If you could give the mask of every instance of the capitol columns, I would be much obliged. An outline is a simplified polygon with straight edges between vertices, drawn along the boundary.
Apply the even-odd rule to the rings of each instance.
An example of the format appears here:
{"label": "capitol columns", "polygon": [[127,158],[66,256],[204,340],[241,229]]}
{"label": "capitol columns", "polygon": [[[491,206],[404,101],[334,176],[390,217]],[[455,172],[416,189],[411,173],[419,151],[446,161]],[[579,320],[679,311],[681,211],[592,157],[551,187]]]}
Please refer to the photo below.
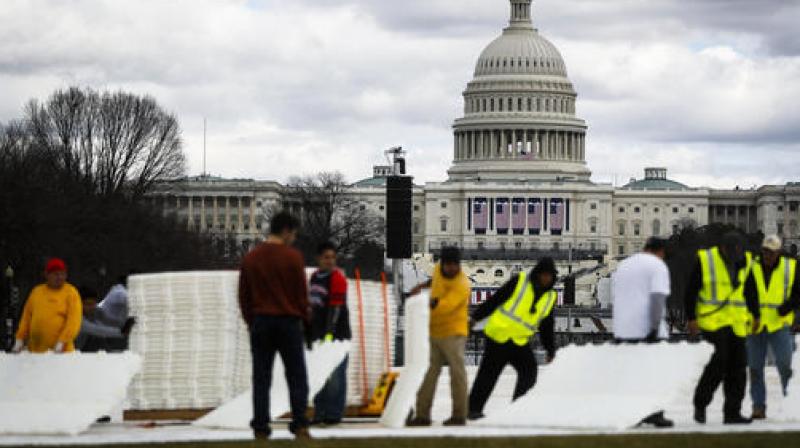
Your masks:
{"label": "capitol columns", "polygon": [[518,154],[518,138],[517,131],[512,129],[511,134],[512,141],[511,150],[511,157],[515,159],[517,158]]}

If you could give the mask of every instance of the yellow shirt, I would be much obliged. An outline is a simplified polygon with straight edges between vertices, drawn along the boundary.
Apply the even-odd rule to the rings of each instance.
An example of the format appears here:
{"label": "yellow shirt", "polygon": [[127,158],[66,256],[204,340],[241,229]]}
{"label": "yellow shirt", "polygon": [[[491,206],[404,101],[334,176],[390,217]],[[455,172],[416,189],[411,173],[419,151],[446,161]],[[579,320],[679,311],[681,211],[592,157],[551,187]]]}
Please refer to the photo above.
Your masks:
{"label": "yellow shirt", "polygon": [[76,288],[66,282],[60,289],[54,290],[43,284],[35,287],[31,292],[25,305],[16,338],[26,341],[29,350],[34,353],[43,353],[53,349],[59,341],[63,343],[65,352],[74,351],[74,341],[80,329],[82,318],[82,305],[80,296]]}
{"label": "yellow shirt", "polygon": [[441,265],[437,263],[434,268],[430,293],[431,300],[438,299],[438,304],[430,311],[430,337],[439,338],[468,335],[468,308],[471,291],[470,281],[462,271],[455,277],[451,279],[444,277],[441,272]]}

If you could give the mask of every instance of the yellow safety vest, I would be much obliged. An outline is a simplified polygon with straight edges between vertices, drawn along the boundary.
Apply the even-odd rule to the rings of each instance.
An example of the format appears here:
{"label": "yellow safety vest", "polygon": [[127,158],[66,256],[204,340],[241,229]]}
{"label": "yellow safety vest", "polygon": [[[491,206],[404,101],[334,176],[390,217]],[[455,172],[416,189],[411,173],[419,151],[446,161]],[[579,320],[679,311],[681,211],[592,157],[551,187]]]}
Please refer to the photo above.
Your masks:
{"label": "yellow safety vest", "polygon": [[752,263],[752,256],[751,252],[746,252],[746,266],[737,272],[738,280],[738,286],[734,290],[729,272],[717,246],[710,249],[697,251],[701,266],[703,279],[696,310],[698,325],[702,330],[712,332],[730,326],[737,336],[744,337],[748,334],[752,321],[752,317],[747,309],[744,294],[744,285]]}
{"label": "yellow safety vest", "polygon": [[[487,337],[498,343],[502,344],[512,339],[516,345],[523,346],[535,335],[542,320],[549,316],[557,300],[557,293],[551,289],[536,299],[533,286],[526,272],[521,272],[516,287],[510,298],[491,315],[484,331]],[[536,310],[531,311],[534,303],[536,303]]]}
{"label": "yellow safety vest", "polygon": [[791,326],[794,320],[794,312],[782,317],[778,313],[778,308],[789,299],[795,278],[797,260],[781,256],[778,264],[772,272],[768,286],[765,280],[764,272],[759,259],[754,263],[752,269],[758,292],[761,314],[761,326],[759,331],[766,329],[768,333],[773,333],[785,327]]}

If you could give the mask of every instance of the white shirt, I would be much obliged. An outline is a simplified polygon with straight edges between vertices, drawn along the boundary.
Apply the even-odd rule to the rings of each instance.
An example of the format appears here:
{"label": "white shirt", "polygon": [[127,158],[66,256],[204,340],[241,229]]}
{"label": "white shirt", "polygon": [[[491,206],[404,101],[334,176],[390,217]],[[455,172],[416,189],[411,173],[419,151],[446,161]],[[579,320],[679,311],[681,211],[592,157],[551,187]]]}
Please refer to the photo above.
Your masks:
{"label": "white shirt", "polygon": [[97,306],[97,316],[98,320],[105,324],[117,327],[122,327],[128,318],[128,294],[126,288],[121,284],[117,284],[112,287],[106,296]]}
{"label": "white shirt", "polygon": [[[654,255],[647,253],[638,253],[621,262],[612,277],[613,299],[613,324],[615,337],[622,339],[643,339],[651,332],[650,314],[651,294],[657,293],[666,295],[670,295],[670,278],[669,271],[664,261]],[[664,338],[668,337],[666,322],[662,321],[660,326],[659,337]]]}

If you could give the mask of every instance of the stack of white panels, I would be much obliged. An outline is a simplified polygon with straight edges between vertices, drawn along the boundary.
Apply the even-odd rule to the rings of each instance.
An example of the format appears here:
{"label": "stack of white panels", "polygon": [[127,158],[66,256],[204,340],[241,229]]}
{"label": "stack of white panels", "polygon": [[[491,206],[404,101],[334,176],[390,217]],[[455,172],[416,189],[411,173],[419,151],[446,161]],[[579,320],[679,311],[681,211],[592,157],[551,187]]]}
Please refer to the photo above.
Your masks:
{"label": "stack of white panels", "polygon": [[[130,312],[138,321],[131,336],[130,348],[143,357],[142,372],[135,378],[129,390],[129,404],[132,409],[144,410],[179,409],[199,409],[216,407],[251,388],[251,361],[248,333],[238,306],[238,271],[211,271],[138,275],[129,279]],[[386,370],[386,360],[393,360],[394,349],[396,302],[391,293],[391,284],[387,288],[388,307],[384,306],[381,282],[361,281],[363,310],[359,309],[358,293],[355,279],[348,282],[348,305],[353,336],[348,372],[348,404],[359,405],[369,398],[382,373]],[[359,311],[363,312],[363,338],[361,328]],[[388,333],[388,352],[386,339]]]}
{"label": "stack of white panels", "polygon": [[237,272],[214,272],[167,273],[135,276],[129,280],[131,314],[137,317],[137,323],[131,336],[130,349],[143,356],[142,373],[136,377],[129,391],[130,406],[135,409],[189,409],[214,407],[235,396],[246,388],[249,365],[249,348],[239,311],[237,297]]}

